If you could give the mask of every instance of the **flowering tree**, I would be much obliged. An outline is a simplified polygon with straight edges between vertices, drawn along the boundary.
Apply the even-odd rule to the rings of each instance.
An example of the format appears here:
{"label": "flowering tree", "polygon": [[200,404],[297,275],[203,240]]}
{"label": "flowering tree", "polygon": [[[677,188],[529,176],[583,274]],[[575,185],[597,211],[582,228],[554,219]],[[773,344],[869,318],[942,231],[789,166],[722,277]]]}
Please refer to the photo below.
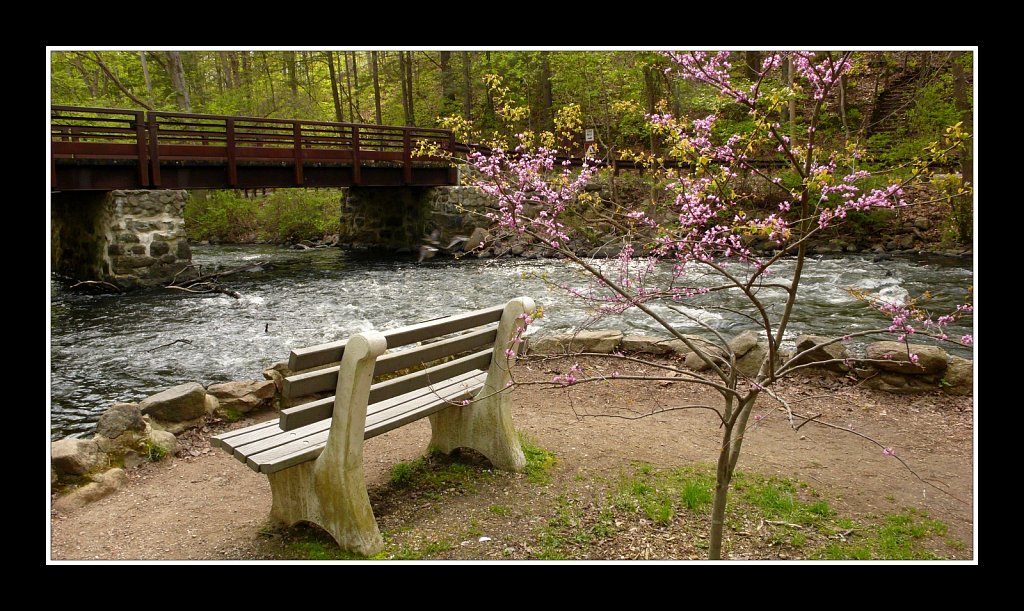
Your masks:
{"label": "flowering tree", "polygon": [[[571,289],[581,298],[597,301],[602,314],[617,314],[636,308],[685,345],[700,361],[699,371],[651,363],[681,380],[710,387],[721,395],[721,405],[711,409],[720,421],[721,438],[712,515],[709,558],[720,559],[727,494],[755,402],[763,392],[788,409],[791,425],[799,427],[787,402],[771,389],[777,381],[809,365],[806,358],[817,347],[786,356],[780,348],[796,305],[809,240],[855,211],[908,206],[902,191],[910,179],[880,188],[862,187],[870,173],[856,169],[861,153],[854,145],[842,150],[827,150],[819,144],[817,131],[831,107],[841,75],[850,68],[850,53],[768,53],[754,78],[734,79],[729,52],[671,52],[669,73],[710,87],[729,104],[745,108],[752,127],[741,133],[722,135],[716,129],[717,115],[688,120],[662,113],[647,116],[652,126],[671,145],[669,156],[677,161],[668,184],[672,202],[667,209],[645,211],[601,204],[584,189],[600,168],[594,160],[585,160],[580,168],[557,160],[557,151],[531,135],[522,135],[516,148],[471,152],[468,162],[480,174],[476,184],[497,202],[490,219],[513,236],[526,237],[588,273],[594,284],[586,290]],[[764,355],[754,369],[737,367],[737,354],[719,332],[677,305],[717,292],[740,294],[765,343]],[[909,362],[918,362],[909,342],[911,335],[926,335],[939,340],[971,344],[971,336],[949,338],[945,328],[958,317],[972,312],[968,303],[938,318],[912,302],[889,302],[864,296],[866,302],[892,323],[832,340],[837,343],[858,335],[895,334],[906,347]],[[619,232],[624,245],[616,261],[602,264],[573,252],[567,215],[588,206]],[[775,209],[758,211],[751,203],[751,179],[762,182],[782,200]],[[556,377],[550,384],[564,386],[608,379],[590,376],[577,363],[567,374]],[[709,339],[703,342],[677,329],[679,319],[705,328]],[[791,87],[770,78],[785,60],[795,76]],[[713,275],[717,282],[695,287],[690,270],[696,266]],[[792,102],[803,111],[800,123],[782,124],[784,109]],[[959,145],[959,132],[952,129],[947,140],[932,152],[939,155]],[[783,162],[789,179],[759,163],[769,157]],[[681,317],[674,322],[651,307],[664,304]],[[771,242],[770,255],[750,247],[755,240]],[[794,262],[783,275],[773,268],[784,259]],[[770,301],[768,287],[785,296],[781,303]],[[927,170],[926,159],[913,172],[917,177]],[[895,454],[891,448],[882,447],[887,456]]]}

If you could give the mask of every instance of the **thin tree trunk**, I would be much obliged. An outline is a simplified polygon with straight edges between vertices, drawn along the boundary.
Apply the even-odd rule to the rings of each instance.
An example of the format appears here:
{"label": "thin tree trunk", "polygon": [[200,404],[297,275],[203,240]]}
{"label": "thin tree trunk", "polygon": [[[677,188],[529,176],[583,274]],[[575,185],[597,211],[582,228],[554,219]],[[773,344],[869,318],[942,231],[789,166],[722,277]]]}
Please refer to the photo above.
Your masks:
{"label": "thin tree trunk", "polygon": [[[486,94],[488,105],[488,112],[489,118],[493,120],[495,114],[495,110],[493,93],[489,85],[486,89]],[[490,51],[485,51],[485,58],[486,68],[489,74],[492,68]]]}
{"label": "thin tree trunk", "polygon": [[376,124],[382,125],[381,96],[378,69],[378,52],[372,51],[370,54],[371,71],[373,84],[375,109],[375,116]]}
{"label": "thin tree trunk", "polygon": [[722,556],[722,547],[723,531],[728,492],[731,481],[729,466],[730,458],[731,424],[724,428],[716,471],[716,485],[712,511],[712,520],[710,533],[708,557],[712,560],[720,560]]}
{"label": "thin tree trunk", "polygon": [[152,84],[148,68],[145,51],[139,51],[140,61],[143,73],[145,85],[147,93],[147,98],[150,103],[151,108],[154,103],[153,91]]}
{"label": "thin tree trunk", "polygon": [[[952,56],[951,67],[953,78],[953,89],[954,105],[960,113],[965,131],[969,134],[973,134],[973,120],[971,108],[967,96],[967,83],[966,74],[961,63],[961,59],[964,55],[964,51],[955,51]],[[961,170],[964,184],[973,185],[973,142],[963,152],[961,156]]]}
{"label": "thin tree trunk", "polygon": [[326,53],[329,72],[330,84],[336,119],[337,122],[344,122],[341,103],[340,104],[337,78],[332,51],[327,51]]}
{"label": "thin tree trunk", "polygon": [[409,92],[409,125],[416,125],[416,109],[413,104],[413,51],[406,51],[406,78],[409,82],[407,89]]}
{"label": "thin tree trunk", "polygon": [[[788,115],[790,127],[790,141],[791,145],[795,145],[796,139],[796,102],[794,97],[791,97],[788,103]],[[787,56],[785,61],[787,86],[792,90],[794,82],[794,68],[791,56]]]}
{"label": "thin tree trunk", "polygon": [[78,71],[81,75],[83,81],[86,85],[92,98],[96,98],[99,94],[98,89],[98,77],[92,78],[84,66],[80,57],[69,57],[69,61]]}
{"label": "thin tree trunk", "polygon": [[463,88],[464,92],[463,107],[463,115],[466,120],[472,120],[472,92],[471,69],[471,60],[469,52],[462,51],[463,75]]}
{"label": "thin tree trunk", "polygon": [[357,61],[356,51],[351,51],[352,76],[353,84],[353,97],[355,110],[355,114],[353,118],[353,122],[363,122],[360,109],[359,100],[359,87]]}
{"label": "thin tree trunk", "polygon": [[178,107],[182,109],[186,112],[191,112],[191,102],[185,77],[183,64],[180,52],[176,51],[167,51],[168,63],[168,69],[172,84],[177,94],[176,100]]}
{"label": "thin tree trunk", "polygon": [[843,146],[845,147],[850,137],[849,127],[848,127],[846,110],[847,102],[847,76],[844,74],[840,76],[839,87],[839,96],[840,100],[839,107],[840,114],[843,130]]}
{"label": "thin tree trunk", "polygon": [[540,80],[542,115],[542,125],[549,130],[554,130],[553,99],[550,64],[548,51],[540,51],[541,61]]}
{"label": "thin tree trunk", "polygon": [[349,114],[353,121],[356,121],[356,116],[353,101],[353,95],[351,75],[351,69],[349,65],[349,60],[348,53],[343,51],[342,56],[345,62],[345,73],[346,91]]}

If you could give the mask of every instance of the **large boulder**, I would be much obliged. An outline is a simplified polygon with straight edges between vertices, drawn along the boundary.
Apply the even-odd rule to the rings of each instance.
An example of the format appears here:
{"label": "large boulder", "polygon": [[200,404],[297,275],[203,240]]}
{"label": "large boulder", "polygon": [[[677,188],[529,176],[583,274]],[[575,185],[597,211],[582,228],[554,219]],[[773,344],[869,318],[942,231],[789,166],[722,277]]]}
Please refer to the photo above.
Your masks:
{"label": "large boulder", "polygon": [[74,490],[67,494],[56,499],[53,504],[53,509],[62,512],[67,512],[81,507],[88,503],[93,502],[109,495],[118,489],[126,480],[126,475],[124,469],[114,468],[92,478],[92,482]]}
{"label": "large boulder", "polygon": [[81,476],[101,465],[105,460],[105,456],[100,452],[96,441],[89,439],[65,438],[51,443],[51,466],[56,470],[58,477],[62,475]]}
{"label": "large boulder", "polygon": [[146,423],[143,418],[139,405],[131,403],[116,403],[100,416],[96,426],[96,433],[110,439],[116,439],[127,433],[144,433],[146,429]]}
{"label": "large boulder", "polygon": [[[799,357],[796,362],[797,365],[816,363],[824,361],[847,360],[850,356],[845,346],[840,341],[823,346],[834,338],[814,335],[801,335],[796,338],[796,355],[809,350],[811,351]],[[833,371],[844,373],[850,370],[850,366],[842,362],[832,362],[822,365],[823,368]]]}
{"label": "large boulder", "polygon": [[617,350],[623,338],[623,334],[619,331],[611,330],[596,330],[594,331],[581,331],[576,333],[549,335],[531,342],[530,351],[541,354],[557,354],[586,352],[607,354]]}
{"label": "large boulder", "polygon": [[243,414],[258,408],[271,406],[276,389],[275,381],[269,380],[236,381],[209,385],[207,392],[217,398],[220,411],[232,410]]}
{"label": "large boulder", "polygon": [[[866,358],[871,361],[871,365],[880,370],[913,375],[917,374],[921,375],[940,374],[946,370],[949,357],[945,351],[938,347],[913,344],[908,345],[901,342],[891,341],[881,341],[870,344],[866,351]],[[918,363],[912,363],[908,355],[908,351],[918,356]]]}
{"label": "large boulder", "polygon": [[207,407],[207,394],[203,386],[197,383],[186,383],[168,389],[144,399],[139,405],[142,413],[164,422],[178,422],[196,419],[204,415]]}
{"label": "large boulder", "polygon": [[969,395],[973,393],[974,370],[973,361],[969,359],[953,356],[948,364],[945,374],[944,379],[945,384],[943,385],[945,392],[954,395]]}

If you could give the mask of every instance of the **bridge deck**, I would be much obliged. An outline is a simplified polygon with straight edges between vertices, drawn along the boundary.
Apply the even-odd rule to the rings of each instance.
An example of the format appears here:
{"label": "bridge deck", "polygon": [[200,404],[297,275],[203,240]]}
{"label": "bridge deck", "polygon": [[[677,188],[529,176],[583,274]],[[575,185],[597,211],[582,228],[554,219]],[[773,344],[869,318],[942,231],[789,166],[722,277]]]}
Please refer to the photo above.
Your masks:
{"label": "bridge deck", "polygon": [[455,171],[444,159],[415,155],[419,147],[435,145],[446,151],[455,151],[454,135],[448,130],[309,121],[60,106],[51,106],[51,188],[55,190],[107,190],[118,189],[403,186],[456,185]]}

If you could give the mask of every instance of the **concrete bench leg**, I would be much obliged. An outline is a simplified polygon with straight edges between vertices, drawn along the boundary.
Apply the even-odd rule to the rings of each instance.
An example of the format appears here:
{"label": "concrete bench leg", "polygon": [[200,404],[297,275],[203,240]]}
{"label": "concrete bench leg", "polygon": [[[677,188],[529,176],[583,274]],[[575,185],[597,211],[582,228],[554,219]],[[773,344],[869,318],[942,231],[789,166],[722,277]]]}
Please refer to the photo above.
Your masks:
{"label": "concrete bench leg", "polygon": [[484,387],[477,393],[476,398],[470,405],[450,407],[430,416],[432,431],[431,448],[448,454],[458,448],[471,448],[483,454],[498,469],[519,472],[525,470],[526,462],[512,420],[509,392],[507,387],[511,379],[508,369],[509,359],[505,351],[514,348],[511,343],[524,322],[520,316],[534,312],[535,305],[532,299],[524,297],[511,300],[506,306],[499,325],[491,364]]}
{"label": "concrete bench leg", "polygon": [[368,395],[376,358],[386,350],[386,340],[379,332],[367,332],[353,336],[348,342],[341,364],[330,433],[324,450],[316,460],[300,464],[268,475],[273,495],[271,516],[289,526],[304,521],[314,523],[328,531],[342,548],[363,555],[372,555],[383,549],[383,540],[375,520],[366,489],[363,468],[363,443]]}

